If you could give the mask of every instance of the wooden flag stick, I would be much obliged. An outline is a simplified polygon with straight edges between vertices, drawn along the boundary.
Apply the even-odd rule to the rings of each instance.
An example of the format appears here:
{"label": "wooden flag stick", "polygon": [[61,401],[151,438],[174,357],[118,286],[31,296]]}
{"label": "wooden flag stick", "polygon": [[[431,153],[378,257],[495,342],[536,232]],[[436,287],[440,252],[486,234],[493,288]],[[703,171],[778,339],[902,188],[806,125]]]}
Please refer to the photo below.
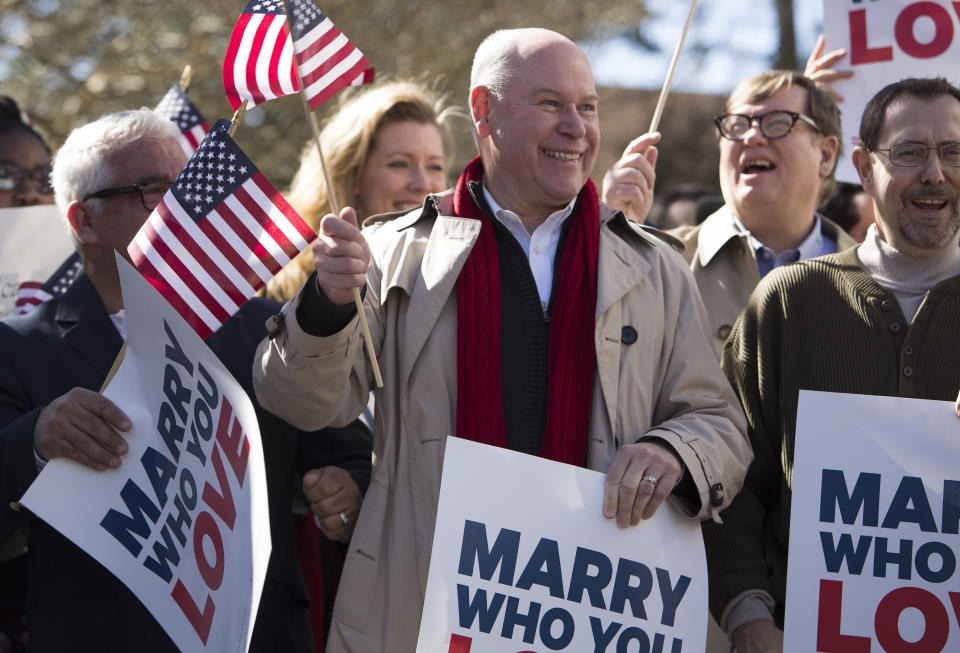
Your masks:
{"label": "wooden flag stick", "polygon": [[192,68],[188,63],[183,70],[178,84],[183,92],[187,92],[191,83],[192,75]]}
{"label": "wooden flag stick", "polygon": [[672,80],[678,61],[681,52],[699,0],[692,0],[689,12],[684,29],[674,51],[668,72],[658,100],[649,131],[654,133],[658,128],[669,92]]}
{"label": "wooden flag stick", "polygon": [[[303,107],[312,131],[326,185],[331,212],[339,216],[340,209],[326,164],[321,145],[319,125],[315,115],[311,110],[305,94],[305,89],[298,63],[295,67],[301,91],[297,94],[301,97]],[[353,288],[353,295],[354,302],[360,321],[367,354],[369,358],[377,387],[382,388],[383,382],[374,347],[359,288]],[[284,7],[288,28],[292,34],[290,22],[290,13],[287,0],[282,0]]]}
{"label": "wooden flag stick", "polygon": [[245,114],[248,101],[246,98],[235,112],[231,120],[231,125],[228,131],[228,135],[232,138],[235,134]]}

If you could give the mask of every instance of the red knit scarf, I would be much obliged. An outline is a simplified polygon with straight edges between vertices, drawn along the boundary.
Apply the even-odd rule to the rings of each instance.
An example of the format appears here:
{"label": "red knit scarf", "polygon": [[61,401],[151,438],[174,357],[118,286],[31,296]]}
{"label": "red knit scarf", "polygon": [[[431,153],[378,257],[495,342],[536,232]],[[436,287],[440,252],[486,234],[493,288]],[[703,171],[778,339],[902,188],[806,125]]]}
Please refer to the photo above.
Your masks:
{"label": "red knit scarf", "polygon": [[[588,421],[596,357],[593,339],[597,292],[597,271],[599,236],[598,197],[594,184],[588,179],[573,213],[569,218],[572,222],[561,256],[559,271],[555,285],[547,355],[548,359],[547,419],[540,450],[541,457],[581,466],[585,464]],[[501,447],[506,447],[500,360],[500,282],[498,253],[493,224],[469,195],[468,182],[482,180],[483,170],[479,155],[468,165],[459,178],[454,195],[454,212],[456,216],[481,220],[481,231],[458,279],[457,416],[457,436]]]}

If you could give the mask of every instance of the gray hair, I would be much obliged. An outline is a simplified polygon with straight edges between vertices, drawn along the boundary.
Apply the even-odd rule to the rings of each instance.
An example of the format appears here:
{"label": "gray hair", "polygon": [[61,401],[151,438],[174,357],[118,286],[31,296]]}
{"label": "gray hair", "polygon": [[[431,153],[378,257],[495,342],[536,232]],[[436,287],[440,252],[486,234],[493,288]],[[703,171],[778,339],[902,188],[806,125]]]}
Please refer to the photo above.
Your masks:
{"label": "gray hair", "polygon": [[[517,51],[517,44],[519,33],[525,30],[513,29],[502,29],[494,32],[487,36],[478,47],[473,60],[470,79],[470,94],[478,86],[485,86],[491,94],[499,100],[503,100],[503,90],[512,75],[511,63]],[[468,106],[471,101],[468,96]]]}
{"label": "gray hair", "polygon": [[[109,163],[110,156],[131,143],[144,140],[159,142],[168,141],[172,147],[181,152],[177,141],[180,132],[173,122],[143,106],[137,110],[123,111],[105,115],[93,122],[73,130],[55,156],[51,175],[56,203],[63,218],[67,220],[67,209],[72,202],[101,189],[113,171]],[[97,200],[88,200],[98,209]]]}

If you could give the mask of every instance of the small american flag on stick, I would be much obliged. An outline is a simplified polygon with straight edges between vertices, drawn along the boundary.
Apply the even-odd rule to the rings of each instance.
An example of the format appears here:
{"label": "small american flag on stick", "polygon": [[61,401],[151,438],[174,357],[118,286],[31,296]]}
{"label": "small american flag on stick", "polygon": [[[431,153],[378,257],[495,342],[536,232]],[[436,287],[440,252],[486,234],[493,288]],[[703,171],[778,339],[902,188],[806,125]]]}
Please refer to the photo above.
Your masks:
{"label": "small american flag on stick", "polygon": [[136,267],[196,331],[203,339],[213,333],[249,298],[317,236],[228,135],[229,122],[221,119],[214,126],[187,165],[130,244],[128,251]]}
{"label": "small american flag on stick", "polygon": [[192,156],[202,140],[209,131],[209,125],[203,116],[191,101],[179,84],[175,84],[167,93],[155,109],[156,113],[169,119],[177,125],[181,132],[180,144],[187,156]]}
{"label": "small american flag on stick", "polygon": [[30,312],[43,303],[64,293],[78,274],[82,266],[79,253],[73,252],[45,282],[24,281],[19,285],[13,313],[17,315],[22,315]]}
{"label": "small american flag on stick", "polygon": [[289,28],[283,0],[251,0],[244,10],[233,31],[223,66],[224,89],[232,108],[237,109],[245,98],[251,106],[301,90],[295,66],[299,63],[307,100],[313,110],[343,87],[372,82],[373,72],[367,59],[310,0],[288,0],[291,10]]}

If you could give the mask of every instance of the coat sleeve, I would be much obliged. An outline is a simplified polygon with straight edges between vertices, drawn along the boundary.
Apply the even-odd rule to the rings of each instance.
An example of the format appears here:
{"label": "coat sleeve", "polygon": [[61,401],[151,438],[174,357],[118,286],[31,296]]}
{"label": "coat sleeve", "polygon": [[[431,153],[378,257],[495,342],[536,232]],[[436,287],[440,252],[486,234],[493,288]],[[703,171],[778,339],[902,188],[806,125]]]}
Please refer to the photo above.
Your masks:
{"label": "coat sleeve", "polygon": [[715,518],[739,490],[752,456],[742,409],[718,364],[706,331],[706,312],[690,270],[671,252],[673,258],[663,276],[669,283],[663,291],[666,298],[663,346],[659,367],[661,371],[659,392],[655,396],[652,428],[643,438],[661,438],[675,450],[683,462],[686,474],[695,486],[699,505],[688,505],[680,501],[682,510],[699,519]]}
{"label": "coat sleeve", "polygon": [[[281,327],[261,342],[254,357],[253,382],[256,396],[261,406],[303,431],[315,431],[328,426],[346,426],[359,416],[367,404],[374,377],[365,350],[359,319],[356,315],[343,329],[333,335],[321,337],[308,334],[298,322],[296,310],[304,290],[283,307]],[[372,264],[368,273],[364,307],[377,355],[381,350],[383,327],[380,299],[380,272]],[[307,283],[315,283],[312,276]]]}
{"label": "coat sleeve", "polygon": [[29,522],[30,514],[25,508],[14,510],[11,504],[19,500],[37,475],[37,471],[34,457],[33,430],[41,408],[31,408],[30,400],[4,350],[0,347],[0,540],[6,538],[15,530]]}
{"label": "coat sleeve", "polygon": [[718,619],[729,602],[743,592],[758,590],[777,596],[771,578],[768,530],[771,513],[780,501],[781,490],[780,469],[780,434],[779,393],[775,351],[780,332],[778,302],[763,291],[769,285],[761,284],[736,323],[725,347],[722,360],[723,368],[743,405],[748,423],[748,432],[755,456],[746,476],[743,489],[722,514],[722,524],[703,523],[703,531],[708,562],[711,611]]}

